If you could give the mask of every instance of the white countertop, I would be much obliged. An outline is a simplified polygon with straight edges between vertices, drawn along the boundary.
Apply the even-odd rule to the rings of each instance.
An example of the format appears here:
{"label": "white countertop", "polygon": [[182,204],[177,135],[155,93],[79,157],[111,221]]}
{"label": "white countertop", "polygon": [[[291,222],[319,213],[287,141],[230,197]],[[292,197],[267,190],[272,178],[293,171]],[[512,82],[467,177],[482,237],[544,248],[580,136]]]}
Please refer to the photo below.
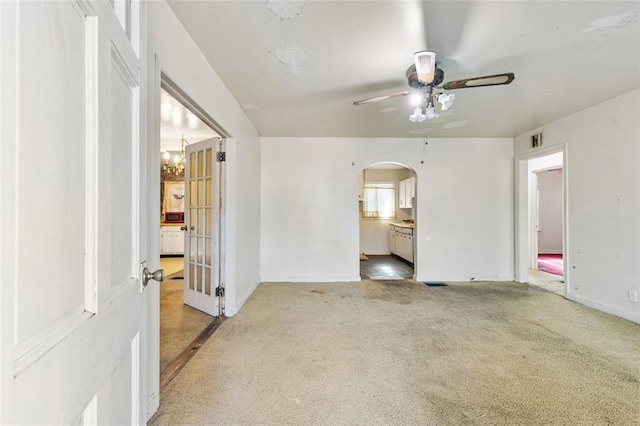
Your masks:
{"label": "white countertop", "polygon": [[415,227],[415,223],[411,223],[399,222],[397,223],[389,223],[390,226],[394,226],[397,227],[414,229]]}

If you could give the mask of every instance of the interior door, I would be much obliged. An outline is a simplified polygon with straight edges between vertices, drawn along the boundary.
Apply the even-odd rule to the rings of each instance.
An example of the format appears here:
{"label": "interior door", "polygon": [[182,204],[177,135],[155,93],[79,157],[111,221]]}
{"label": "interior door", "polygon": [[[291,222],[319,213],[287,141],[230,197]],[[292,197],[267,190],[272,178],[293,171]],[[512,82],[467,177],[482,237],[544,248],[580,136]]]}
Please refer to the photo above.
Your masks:
{"label": "interior door", "polygon": [[221,222],[223,206],[222,201],[222,161],[216,161],[216,154],[221,151],[221,141],[216,138],[189,145],[185,149],[186,155],[185,178],[185,234],[184,303],[194,308],[214,316],[221,315],[223,310],[221,299],[223,295],[217,288],[221,288]]}
{"label": "interior door", "polygon": [[141,5],[136,0],[65,0],[32,2],[0,2],[2,37],[2,130],[0,164],[0,267],[1,275],[0,320],[2,329],[0,375],[0,424],[140,424],[146,422],[141,407],[145,376],[144,306],[139,266],[145,249],[142,205],[139,201],[144,189],[139,182],[145,157],[141,157],[140,28]]}

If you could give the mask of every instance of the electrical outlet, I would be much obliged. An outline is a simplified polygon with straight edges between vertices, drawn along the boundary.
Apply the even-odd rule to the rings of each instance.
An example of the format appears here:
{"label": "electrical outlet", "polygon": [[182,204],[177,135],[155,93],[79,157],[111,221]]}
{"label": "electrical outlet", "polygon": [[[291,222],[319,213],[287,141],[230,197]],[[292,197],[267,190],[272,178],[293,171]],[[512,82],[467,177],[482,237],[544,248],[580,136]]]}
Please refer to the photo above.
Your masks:
{"label": "electrical outlet", "polygon": [[629,290],[628,293],[628,297],[630,302],[638,303],[638,294],[636,290]]}

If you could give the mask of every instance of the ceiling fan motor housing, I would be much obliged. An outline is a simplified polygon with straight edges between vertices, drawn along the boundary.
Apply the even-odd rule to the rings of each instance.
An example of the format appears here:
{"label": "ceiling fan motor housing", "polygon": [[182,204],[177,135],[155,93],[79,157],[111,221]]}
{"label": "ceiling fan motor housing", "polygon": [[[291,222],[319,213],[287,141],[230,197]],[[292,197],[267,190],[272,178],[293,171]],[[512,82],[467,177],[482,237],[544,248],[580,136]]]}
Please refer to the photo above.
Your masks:
{"label": "ceiling fan motor housing", "polygon": [[406,70],[406,76],[408,80],[408,83],[411,88],[418,89],[427,85],[436,86],[440,85],[444,79],[444,73],[442,69],[436,67],[434,75],[434,79],[432,83],[426,84],[423,83],[418,80],[418,76],[416,70],[415,64],[413,64]]}

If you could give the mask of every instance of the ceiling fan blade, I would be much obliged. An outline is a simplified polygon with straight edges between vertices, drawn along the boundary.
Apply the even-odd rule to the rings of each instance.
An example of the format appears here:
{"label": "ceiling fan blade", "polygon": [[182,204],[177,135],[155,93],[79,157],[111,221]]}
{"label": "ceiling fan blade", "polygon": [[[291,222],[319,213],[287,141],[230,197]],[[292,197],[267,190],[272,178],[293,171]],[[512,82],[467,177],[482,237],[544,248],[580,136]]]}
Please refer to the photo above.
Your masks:
{"label": "ceiling fan blade", "polygon": [[510,84],[515,79],[514,73],[505,73],[503,74],[499,74],[487,76],[451,81],[444,84],[442,88],[446,90],[465,88]]}
{"label": "ceiling fan blade", "polygon": [[400,92],[397,92],[386,95],[374,97],[353,102],[354,105],[361,105],[380,101],[388,99],[398,97],[405,96],[410,93],[408,92],[410,91],[404,91]]}

